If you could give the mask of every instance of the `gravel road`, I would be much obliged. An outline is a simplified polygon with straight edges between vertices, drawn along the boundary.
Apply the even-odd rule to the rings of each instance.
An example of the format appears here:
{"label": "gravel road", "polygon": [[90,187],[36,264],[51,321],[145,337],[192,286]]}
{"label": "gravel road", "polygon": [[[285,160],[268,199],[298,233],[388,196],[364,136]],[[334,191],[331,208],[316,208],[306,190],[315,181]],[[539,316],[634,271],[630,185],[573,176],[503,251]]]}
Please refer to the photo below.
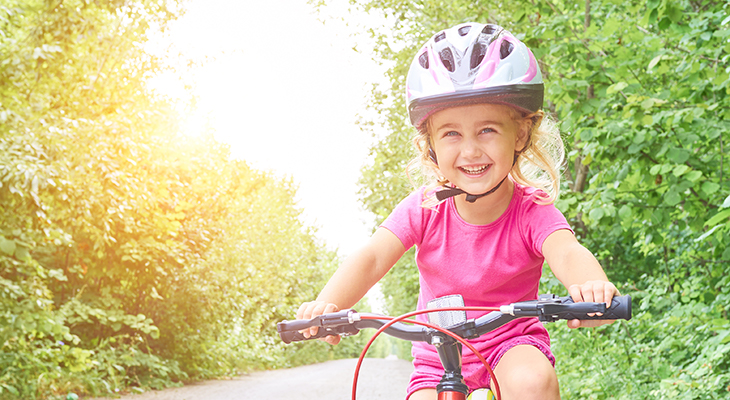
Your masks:
{"label": "gravel road", "polygon": [[[181,387],[133,395],[122,396],[121,400],[237,400],[241,399],[274,400],[291,399],[342,400],[351,398],[351,390],[354,370],[357,363],[357,359],[346,359],[295,368],[251,373],[229,380],[206,381]],[[396,359],[368,359],[363,362],[358,383],[358,400],[404,400],[408,381],[413,368],[410,362]],[[106,400],[109,398],[98,398],[90,400]]]}

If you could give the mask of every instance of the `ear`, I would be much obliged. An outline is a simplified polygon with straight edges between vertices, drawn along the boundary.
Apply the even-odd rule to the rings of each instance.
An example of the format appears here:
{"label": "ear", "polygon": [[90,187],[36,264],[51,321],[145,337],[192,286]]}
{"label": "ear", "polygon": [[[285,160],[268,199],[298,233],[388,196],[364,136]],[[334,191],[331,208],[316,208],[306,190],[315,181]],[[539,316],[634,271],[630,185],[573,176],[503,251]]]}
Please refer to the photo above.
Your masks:
{"label": "ear", "polygon": [[516,140],[515,147],[517,153],[522,153],[529,147],[531,138],[530,138],[534,122],[528,118],[524,118],[518,121]]}

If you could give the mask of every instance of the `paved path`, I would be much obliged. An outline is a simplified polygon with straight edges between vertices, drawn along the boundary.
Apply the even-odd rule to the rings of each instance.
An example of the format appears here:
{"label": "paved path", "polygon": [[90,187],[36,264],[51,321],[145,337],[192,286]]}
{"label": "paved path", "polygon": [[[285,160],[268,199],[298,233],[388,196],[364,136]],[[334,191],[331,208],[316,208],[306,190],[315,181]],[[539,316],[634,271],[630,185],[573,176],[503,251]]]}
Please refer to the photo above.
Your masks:
{"label": "paved path", "polygon": [[[354,370],[357,359],[346,359],[295,368],[251,373],[229,380],[206,381],[175,388],[134,395],[121,396],[121,400],[234,400],[245,399],[262,400],[305,399],[322,400],[344,400],[351,399],[351,390]],[[368,359],[363,362],[358,384],[358,400],[403,400],[410,374],[413,369],[410,362],[396,359]]]}

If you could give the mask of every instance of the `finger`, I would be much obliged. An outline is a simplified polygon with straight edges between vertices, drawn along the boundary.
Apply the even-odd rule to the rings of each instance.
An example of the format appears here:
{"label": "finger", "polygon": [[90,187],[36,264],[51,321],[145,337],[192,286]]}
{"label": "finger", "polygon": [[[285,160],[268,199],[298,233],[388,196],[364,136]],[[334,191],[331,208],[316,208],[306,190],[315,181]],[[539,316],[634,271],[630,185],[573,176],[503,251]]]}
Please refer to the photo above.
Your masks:
{"label": "finger", "polygon": [[297,311],[296,315],[296,319],[304,319],[304,314],[310,303],[311,302],[306,302],[302,304]]}
{"label": "finger", "polygon": [[[589,281],[581,285],[577,285],[579,289],[578,289],[580,293],[581,301],[586,302],[595,302],[594,283]],[[587,315],[591,317],[595,316],[597,313],[588,313]]]}
{"label": "finger", "polygon": [[569,286],[568,291],[573,301],[577,303],[578,302],[582,302],[583,300],[582,294],[581,291],[581,285],[576,284]]}
{"label": "finger", "polygon": [[567,322],[567,326],[571,329],[575,329],[581,327],[581,321],[577,319],[572,319],[574,320],[568,320]]}
{"label": "finger", "polygon": [[315,302],[315,306],[313,307],[312,314],[312,318],[319,316],[325,313],[326,308],[328,307],[328,303],[317,301],[319,302]]}
{"label": "finger", "polygon": [[607,282],[603,282],[594,287],[594,295],[596,299],[595,302],[606,303],[607,309],[610,305],[610,301],[612,296],[612,292],[610,288],[610,284]]}
{"label": "finger", "polygon": [[597,326],[596,320],[581,320],[579,326],[581,328],[592,328]]}
{"label": "finger", "polygon": [[[309,320],[321,314],[317,311],[320,306],[325,307],[319,303],[321,302],[307,302],[302,305],[297,313],[297,319]],[[318,331],[318,327],[312,327],[299,332],[306,338],[316,335]]]}
{"label": "finger", "polygon": [[[309,311],[311,304],[311,302],[304,302],[299,308],[296,313],[296,319],[299,320],[305,319],[309,319],[307,316],[312,313]],[[305,338],[309,338],[309,331],[307,330],[303,330],[299,331]]]}
{"label": "finger", "polygon": [[606,305],[607,303],[607,308],[611,306],[613,297],[617,296],[621,296],[618,290],[613,283],[609,282],[608,283],[606,288],[607,292],[607,298]]}
{"label": "finger", "polygon": [[594,290],[595,286],[592,282],[589,281],[581,285],[581,294],[584,302],[594,302],[595,300],[595,294]]}
{"label": "finger", "polygon": [[[319,302],[314,302],[313,306],[311,309],[311,314],[309,318],[314,318],[323,314],[325,309],[327,305],[326,303],[317,301]],[[319,329],[317,326],[309,328],[309,333],[313,336],[317,334]]]}
{"label": "finger", "polygon": [[[597,282],[592,284],[591,295],[593,299],[592,301],[596,303],[605,303],[607,298],[605,290],[607,289],[605,283]],[[595,313],[594,315],[602,316],[604,313]],[[608,305],[605,306],[608,307]]]}
{"label": "finger", "polygon": [[328,303],[323,310],[323,314],[331,313],[340,311],[339,307],[337,305],[330,303]]}
{"label": "finger", "polygon": [[331,336],[326,336],[326,337],[321,340],[323,340],[327,343],[331,345],[336,345],[340,342],[341,338],[339,335],[329,335]]}
{"label": "finger", "polygon": [[613,323],[616,320],[582,320],[580,326],[580,327],[589,328],[593,328]]}

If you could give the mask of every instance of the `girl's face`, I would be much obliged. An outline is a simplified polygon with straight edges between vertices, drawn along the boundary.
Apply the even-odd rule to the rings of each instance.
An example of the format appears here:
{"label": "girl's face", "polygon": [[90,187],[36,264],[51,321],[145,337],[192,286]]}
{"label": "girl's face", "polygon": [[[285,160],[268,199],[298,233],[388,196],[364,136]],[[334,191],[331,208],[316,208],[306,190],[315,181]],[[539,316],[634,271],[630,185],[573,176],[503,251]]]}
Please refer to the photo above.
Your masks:
{"label": "girl's face", "polygon": [[487,192],[499,184],[511,171],[516,150],[522,149],[527,135],[527,125],[521,123],[515,118],[516,112],[507,106],[492,104],[478,104],[448,108],[431,115],[430,126],[430,139],[437,158],[439,170],[443,176],[460,189],[475,195]]}

